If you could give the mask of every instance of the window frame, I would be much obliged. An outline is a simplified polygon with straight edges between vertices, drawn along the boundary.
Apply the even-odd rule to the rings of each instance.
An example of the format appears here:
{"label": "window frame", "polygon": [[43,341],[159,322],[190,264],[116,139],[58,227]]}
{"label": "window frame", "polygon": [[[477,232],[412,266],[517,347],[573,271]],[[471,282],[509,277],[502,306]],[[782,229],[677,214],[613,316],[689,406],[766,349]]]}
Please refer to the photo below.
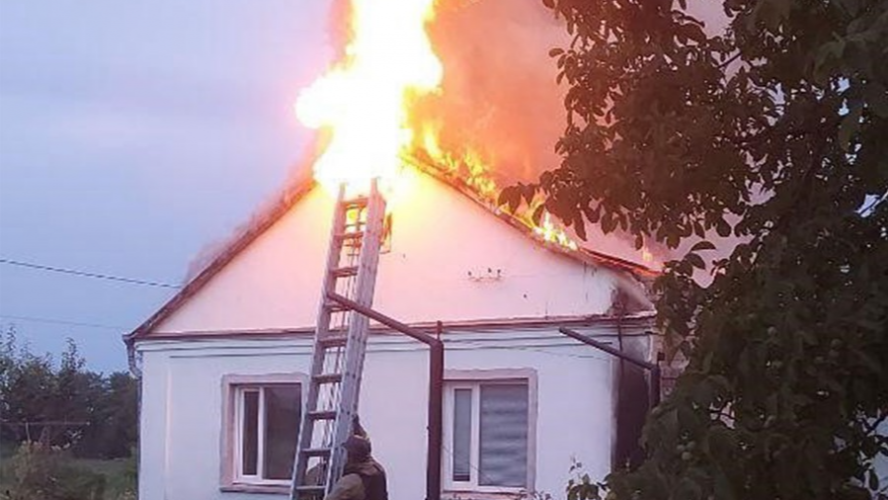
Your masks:
{"label": "window frame", "polygon": [[[222,414],[222,424],[220,440],[221,453],[220,490],[225,491],[235,491],[265,493],[284,493],[289,491],[290,479],[262,479],[264,464],[263,456],[265,444],[264,431],[266,423],[264,418],[265,388],[272,386],[289,385],[298,385],[300,390],[300,412],[304,410],[308,377],[301,373],[278,373],[255,375],[224,375],[222,381],[223,403]],[[257,391],[258,430],[256,475],[243,475],[243,432],[244,394],[252,391]]]}
{"label": "window frame", "polygon": [[[534,369],[501,369],[499,370],[445,370],[443,416],[444,430],[443,434],[442,467],[444,493],[467,493],[516,494],[535,490],[536,443],[538,400],[537,375]],[[485,486],[479,484],[480,456],[480,413],[481,385],[505,384],[526,383],[528,388],[527,473],[524,487],[504,486]],[[456,389],[472,389],[469,481],[453,481],[453,454],[455,395]]]}

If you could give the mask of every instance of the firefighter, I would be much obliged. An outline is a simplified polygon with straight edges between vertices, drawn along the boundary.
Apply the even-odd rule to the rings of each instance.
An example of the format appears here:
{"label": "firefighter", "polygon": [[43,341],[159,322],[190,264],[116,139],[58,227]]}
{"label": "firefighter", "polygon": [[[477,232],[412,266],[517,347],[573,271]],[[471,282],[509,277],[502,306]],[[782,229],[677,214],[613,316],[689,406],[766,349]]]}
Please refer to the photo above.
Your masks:
{"label": "firefighter", "polygon": [[342,476],[335,484],[324,500],[388,500],[385,469],[374,460],[371,454],[372,449],[370,440],[357,418],[355,418],[353,435],[348,438],[343,445],[347,453],[347,459]]}

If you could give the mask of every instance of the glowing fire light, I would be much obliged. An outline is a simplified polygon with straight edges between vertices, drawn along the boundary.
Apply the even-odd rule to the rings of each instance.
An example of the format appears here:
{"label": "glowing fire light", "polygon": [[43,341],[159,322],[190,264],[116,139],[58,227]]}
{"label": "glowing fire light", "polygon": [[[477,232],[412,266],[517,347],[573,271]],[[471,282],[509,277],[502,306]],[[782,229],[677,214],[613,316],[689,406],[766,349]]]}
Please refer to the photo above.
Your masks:
{"label": "glowing fire light", "polygon": [[467,150],[461,158],[457,158],[449,152],[445,152],[438,143],[438,128],[427,125],[423,132],[421,146],[425,153],[450,174],[459,177],[483,199],[494,204],[500,190],[495,181],[490,177],[488,164],[480,154],[473,150]]}
{"label": "glowing fire light", "polygon": [[[301,92],[296,103],[296,114],[305,126],[329,132],[329,140],[323,153],[314,166],[314,178],[331,192],[337,192],[340,183],[346,183],[350,192],[365,191],[371,179],[380,178],[391,199],[396,184],[409,183],[410,175],[402,175],[402,157],[411,153],[411,149],[423,149],[430,158],[463,181],[489,203],[494,204],[500,190],[487,168],[492,160],[471,149],[455,155],[441,148],[438,140],[441,124],[422,123],[415,132],[410,125],[411,106],[418,97],[440,91],[442,64],[433,50],[425,28],[434,18],[434,0],[350,0],[349,38],[342,59],[334,64],[330,70]],[[579,247],[546,213],[540,225],[534,223],[529,213],[517,214],[517,219],[531,229],[541,240],[572,250]]]}
{"label": "glowing fire light", "polygon": [[654,261],[654,257],[647,246],[643,246],[641,250],[642,260],[647,264],[652,264]]}
{"label": "glowing fire light", "polygon": [[541,225],[534,227],[534,233],[538,235],[543,240],[550,243],[554,243],[571,250],[577,250],[578,246],[565,232],[565,231],[553,223],[548,212],[544,214]]}
{"label": "glowing fire light", "polygon": [[434,18],[433,0],[351,0],[351,39],[346,46],[344,59],[300,94],[296,106],[297,116],[308,127],[329,129],[332,139],[314,167],[315,178],[322,184],[334,189],[342,182],[348,182],[350,187],[366,185],[374,176],[393,181],[401,167],[400,154],[410,147],[414,134],[407,124],[411,99],[438,89],[442,76],[442,65],[432,49],[424,26]]}

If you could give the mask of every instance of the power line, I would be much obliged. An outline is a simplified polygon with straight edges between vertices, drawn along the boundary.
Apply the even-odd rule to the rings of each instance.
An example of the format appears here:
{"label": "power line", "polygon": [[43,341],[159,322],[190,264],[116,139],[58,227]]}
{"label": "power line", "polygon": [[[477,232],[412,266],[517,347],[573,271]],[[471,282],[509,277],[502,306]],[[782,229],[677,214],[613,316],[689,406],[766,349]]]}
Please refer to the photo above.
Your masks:
{"label": "power line", "polygon": [[128,330],[127,328],[115,326],[92,323],[79,322],[57,319],[12,315],[0,314],[0,318],[4,318],[8,319],[33,322],[55,324],[84,327],[106,329],[118,331]]}
{"label": "power line", "polygon": [[71,275],[126,283],[131,284],[158,287],[176,289],[183,288],[179,285],[175,285],[162,282],[130,278],[112,275],[89,272],[73,269],[50,266],[14,260],[10,259],[0,258],[0,263],[28,268],[32,269]]}

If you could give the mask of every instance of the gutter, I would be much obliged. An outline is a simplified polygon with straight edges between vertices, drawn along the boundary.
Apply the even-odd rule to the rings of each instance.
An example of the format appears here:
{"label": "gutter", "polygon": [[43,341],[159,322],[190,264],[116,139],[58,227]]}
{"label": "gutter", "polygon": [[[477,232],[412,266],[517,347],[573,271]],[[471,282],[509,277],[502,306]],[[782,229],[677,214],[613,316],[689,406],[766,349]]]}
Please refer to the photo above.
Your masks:
{"label": "gutter", "polygon": [[123,340],[126,346],[128,366],[131,375],[141,381],[142,372],[136,360],[135,343],[135,339],[130,335],[123,335]]}

